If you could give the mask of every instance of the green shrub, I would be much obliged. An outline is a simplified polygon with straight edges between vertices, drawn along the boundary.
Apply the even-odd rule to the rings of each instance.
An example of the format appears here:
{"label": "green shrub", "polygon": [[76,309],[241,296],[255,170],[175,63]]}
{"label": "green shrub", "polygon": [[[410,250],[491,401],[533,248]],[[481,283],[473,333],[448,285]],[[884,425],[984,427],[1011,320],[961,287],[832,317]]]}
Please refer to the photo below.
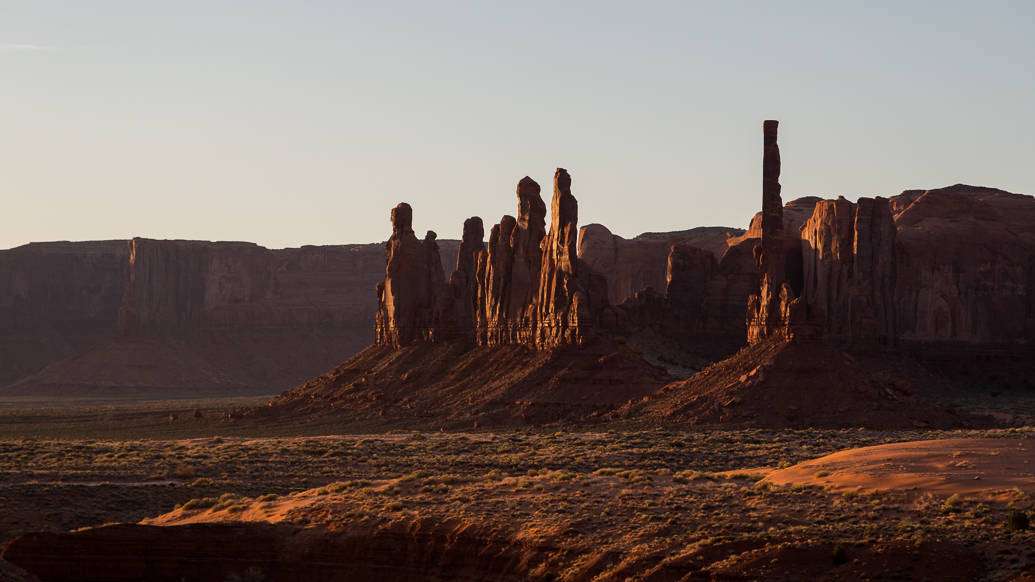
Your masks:
{"label": "green shrub", "polygon": [[950,513],[957,512],[961,509],[962,499],[959,494],[954,494],[947,498],[942,507],[942,511],[946,513]]}
{"label": "green shrub", "polygon": [[836,545],[833,549],[831,556],[832,557],[832,561],[835,566],[847,563],[848,561],[847,551],[844,547],[840,545]]}
{"label": "green shrub", "polygon": [[219,503],[219,500],[211,497],[207,497],[203,498],[194,498],[183,504],[182,509],[185,510],[199,510],[213,507]]}
{"label": "green shrub", "polygon": [[1008,516],[1006,520],[1005,525],[1008,531],[1020,531],[1027,530],[1030,526],[1030,521],[1028,515],[1022,511],[1018,510],[1013,510]]}
{"label": "green shrub", "polygon": [[178,463],[169,470],[168,474],[170,477],[182,479],[190,479],[195,477],[196,472],[193,466],[185,463]]}

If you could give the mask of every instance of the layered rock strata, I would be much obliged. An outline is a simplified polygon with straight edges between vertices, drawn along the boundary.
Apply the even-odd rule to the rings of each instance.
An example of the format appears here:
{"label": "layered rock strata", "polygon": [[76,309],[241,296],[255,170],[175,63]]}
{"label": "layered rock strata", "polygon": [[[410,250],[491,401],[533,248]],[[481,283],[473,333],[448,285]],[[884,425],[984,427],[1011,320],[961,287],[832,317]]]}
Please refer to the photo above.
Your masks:
{"label": "layered rock strata", "polygon": [[440,298],[437,308],[440,335],[455,338],[473,339],[478,307],[478,263],[481,255],[485,253],[484,229],[481,217],[471,217],[464,222],[463,237],[458,251],[455,271],[449,276],[448,287],[448,294]]}
{"label": "layered rock strata", "polygon": [[[578,219],[578,202],[570,192],[571,180],[566,170],[559,168],[555,172],[551,228],[542,245],[542,267],[539,274],[538,297],[535,343],[537,347],[551,347],[563,344],[581,344],[591,337],[593,325],[591,307],[589,273],[579,268],[577,255]],[[606,306],[606,296],[601,298]]]}

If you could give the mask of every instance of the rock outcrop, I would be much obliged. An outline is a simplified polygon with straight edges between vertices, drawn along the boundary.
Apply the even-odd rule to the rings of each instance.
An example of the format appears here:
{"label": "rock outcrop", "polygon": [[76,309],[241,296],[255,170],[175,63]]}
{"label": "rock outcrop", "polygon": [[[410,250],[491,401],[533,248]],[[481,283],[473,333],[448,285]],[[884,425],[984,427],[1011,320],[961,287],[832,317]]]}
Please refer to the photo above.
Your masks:
{"label": "rock outcrop", "polygon": [[484,228],[480,217],[471,217],[464,222],[462,241],[458,250],[455,269],[448,280],[448,294],[440,299],[436,308],[438,315],[437,326],[441,337],[456,338],[474,340],[478,308],[478,264],[481,255],[485,253]]}
{"label": "rock outcrop", "polygon": [[537,327],[535,341],[537,347],[552,347],[565,344],[581,344],[590,339],[593,328],[589,291],[591,284],[586,273],[579,269],[577,251],[578,225],[578,202],[570,192],[571,180],[566,170],[557,168],[554,178],[554,194],[552,202],[551,227],[542,245],[542,266],[539,274]]}
{"label": "rock outcrop", "polygon": [[[849,342],[890,342],[894,336],[894,315],[890,311],[894,285],[894,228],[887,199],[861,199],[857,205],[842,199],[834,201],[810,201],[815,209],[797,237],[785,235],[779,184],[780,166],[776,121],[764,122],[763,191],[760,243],[754,249],[758,272],[758,294],[750,296],[747,314],[747,347],[684,380],[675,382],[639,401],[631,401],[613,414],[618,417],[644,416],[693,424],[737,424],[755,426],[867,426],[877,428],[938,425],[948,427],[981,425],[989,419],[960,416],[918,401],[905,382],[863,368],[824,339],[831,338]],[[711,265],[707,253],[675,246],[672,251],[665,320],[689,316],[688,326],[701,325],[699,317],[708,304],[707,286]],[[673,270],[698,277],[673,277]]]}

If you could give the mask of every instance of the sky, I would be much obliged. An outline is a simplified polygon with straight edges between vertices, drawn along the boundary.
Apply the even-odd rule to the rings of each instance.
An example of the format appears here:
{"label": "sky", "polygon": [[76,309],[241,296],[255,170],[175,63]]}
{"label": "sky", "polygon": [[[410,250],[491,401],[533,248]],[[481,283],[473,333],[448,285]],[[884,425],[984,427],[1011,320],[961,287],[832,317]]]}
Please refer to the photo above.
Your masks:
{"label": "sky", "polygon": [[516,210],[515,185],[526,174],[539,181],[548,205],[555,167],[569,169],[582,223],[600,222],[622,236],[711,225],[744,227],[761,203],[761,121],[779,119],[784,201],[807,195],[855,198],[967,183],[1035,195],[1035,1],[610,2],[294,1],[0,0],[0,249],[35,241],[144,237],[252,241],[271,247],[382,241],[390,234],[389,210],[401,200],[412,204],[417,235],[431,228],[442,238],[459,238],[464,218],[481,215],[487,227]]}

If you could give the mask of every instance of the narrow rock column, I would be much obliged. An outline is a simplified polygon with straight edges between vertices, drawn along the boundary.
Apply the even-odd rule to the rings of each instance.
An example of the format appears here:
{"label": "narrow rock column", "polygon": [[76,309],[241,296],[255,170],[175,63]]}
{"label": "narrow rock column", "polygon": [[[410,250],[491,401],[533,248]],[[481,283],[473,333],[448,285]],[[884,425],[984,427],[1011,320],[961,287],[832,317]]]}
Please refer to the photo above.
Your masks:
{"label": "narrow rock column", "polygon": [[456,268],[449,278],[448,287],[449,292],[444,297],[445,301],[439,308],[439,332],[444,333],[451,337],[463,337],[474,339],[474,332],[477,319],[478,271],[480,258],[485,252],[483,223],[480,217],[470,217],[464,223],[462,240],[458,251]]}
{"label": "narrow rock column", "polygon": [[761,243],[756,249],[756,258],[759,270],[759,295],[750,297],[747,326],[749,343],[757,343],[783,326],[781,294],[786,272],[784,255],[783,208],[779,179],[781,166],[779,147],[777,142],[778,121],[768,120],[763,123],[763,173],[761,233]]}
{"label": "narrow rock column", "polygon": [[407,203],[400,203],[391,212],[393,234],[386,243],[386,267],[384,284],[378,284],[377,291],[379,304],[376,319],[376,337],[378,343],[398,347],[407,345],[417,339],[433,339],[434,311],[438,298],[445,292],[445,280],[434,232],[428,231],[423,243],[417,239],[412,228],[412,209]]}

